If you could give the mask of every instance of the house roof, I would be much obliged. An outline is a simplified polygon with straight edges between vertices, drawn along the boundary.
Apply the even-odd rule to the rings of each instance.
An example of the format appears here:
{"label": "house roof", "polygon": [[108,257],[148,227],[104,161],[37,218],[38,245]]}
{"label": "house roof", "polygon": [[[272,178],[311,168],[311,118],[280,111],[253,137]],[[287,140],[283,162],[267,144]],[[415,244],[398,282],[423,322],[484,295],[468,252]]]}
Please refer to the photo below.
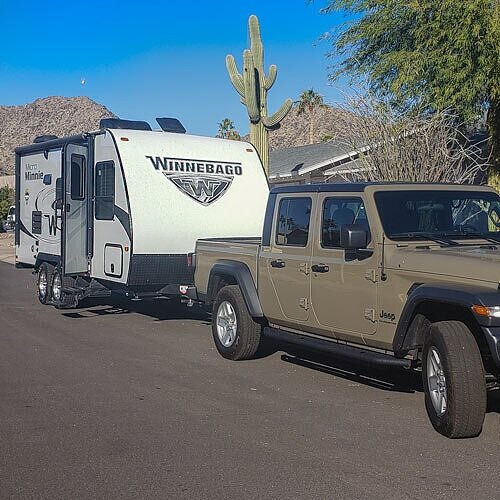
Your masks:
{"label": "house roof", "polygon": [[358,151],[353,151],[349,145],[343,141],[337,140],[332,141],[301,146],[272,150],[270,152],[270,179],[275,179],[304,174],[323,167],[333,167],[335,163],[341,160],[358,154]]}

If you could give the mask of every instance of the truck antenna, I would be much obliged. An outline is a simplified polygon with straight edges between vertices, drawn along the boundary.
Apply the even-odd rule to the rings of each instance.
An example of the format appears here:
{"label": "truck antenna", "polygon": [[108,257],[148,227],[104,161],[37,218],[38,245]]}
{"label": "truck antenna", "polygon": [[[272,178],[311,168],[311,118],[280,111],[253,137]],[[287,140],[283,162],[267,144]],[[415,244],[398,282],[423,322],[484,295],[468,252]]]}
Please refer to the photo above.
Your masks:
{"label": "truck antenna", "polygon": [[381,278],[382,282],[387,280],[387,275],[385,272],[385,233],[383,233],[382,236],[382,243],[381,262]]}

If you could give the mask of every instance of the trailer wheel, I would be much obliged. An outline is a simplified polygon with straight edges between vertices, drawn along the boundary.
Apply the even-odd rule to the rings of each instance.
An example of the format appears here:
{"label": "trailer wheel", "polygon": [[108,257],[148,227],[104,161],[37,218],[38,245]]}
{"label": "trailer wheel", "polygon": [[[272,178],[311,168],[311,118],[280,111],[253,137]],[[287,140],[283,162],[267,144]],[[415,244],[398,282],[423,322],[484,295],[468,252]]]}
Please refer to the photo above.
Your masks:
{"label": "trailer wheel", "polygon": [[442,321],[432,325],[431,330],[424,344],[422,364],[423,383],[425,394],[425,402],[428,415],[432,424],[437,431],[448,438],[463,438],[474,437],[480,434],[485,416],[487,401],[485,374],[481,355],[475,339],[466,325],[458,321]]}
{"label": "trailer wheel", "polygon": [[38,272],[37,281],[37,293],[40,303],[45,305],[49,302],[52,293],[51,289],[53,268],[50,264],[42,263],[39,268]]}
{"label": "trailer wheel", "polygon": [[76,305],[75,297],[63,291],[65,283],[64,277],[63,277],[59,267],[54,270],[52,277],[51,286],[51,290],[52,300],[56,308],[70,308]]}
{"label": "trailer wheel", "polygon": [[213,305],[212,320],[212,331],[215,344],[218,351],[223,357],[233,360],[242,360],[251,359],[257,351],[260,342],[262,326],[254,321],[249,313],[240,289],[238,285],[230,285],[222,288],[219,292]]}

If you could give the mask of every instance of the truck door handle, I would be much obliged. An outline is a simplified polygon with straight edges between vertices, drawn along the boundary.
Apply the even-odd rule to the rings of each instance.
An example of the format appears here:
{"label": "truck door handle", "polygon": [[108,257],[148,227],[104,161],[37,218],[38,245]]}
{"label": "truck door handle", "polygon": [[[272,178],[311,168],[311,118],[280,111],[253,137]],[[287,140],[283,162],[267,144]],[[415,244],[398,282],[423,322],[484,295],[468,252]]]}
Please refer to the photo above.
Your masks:
{"label": "truck door handle", "polygon": [[329,271],[329,266],[324,264],[313,264],[311,268],[313,272],[322,273],[330,272]]}
{"label": "truck door handle", "polygon": [[271,266],[277,268],[284,268],[286,264],[285,263],[283,260],[278,259],[276,260],[272,260],[271,262]]}

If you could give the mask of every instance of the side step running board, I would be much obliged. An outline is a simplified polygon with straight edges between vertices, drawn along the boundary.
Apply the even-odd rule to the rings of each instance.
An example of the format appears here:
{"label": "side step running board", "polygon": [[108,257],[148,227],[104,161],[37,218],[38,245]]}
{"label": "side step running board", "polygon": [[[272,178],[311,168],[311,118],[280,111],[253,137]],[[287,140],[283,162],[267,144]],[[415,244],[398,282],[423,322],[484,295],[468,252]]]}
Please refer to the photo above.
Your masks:
{"label": "side step running board", "polygon": [[400,359],[388,354],[381,353],[360,347],[355,347],[333,341],[326,340],[293,333],[278,329],[266,327],[264,331],[265,336],[277,342],[290,344],[311,350],[318,351],[349,359],[363,363],[382,366],[404,368],[408,369],[412,367],[412,360],[404,358]]}

